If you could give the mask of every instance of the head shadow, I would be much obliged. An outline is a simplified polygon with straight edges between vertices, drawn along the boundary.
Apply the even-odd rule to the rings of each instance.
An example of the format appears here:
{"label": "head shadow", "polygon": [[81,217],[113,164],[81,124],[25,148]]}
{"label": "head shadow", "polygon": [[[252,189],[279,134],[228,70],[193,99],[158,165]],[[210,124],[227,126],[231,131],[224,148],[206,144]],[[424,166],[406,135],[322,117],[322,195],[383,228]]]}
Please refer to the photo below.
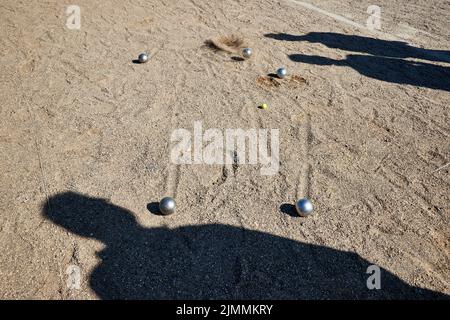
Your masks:
{"label": "head shadow", "polygon": [[94,238],[106,243],[111,242],[124,236],[123,230],[135,232],[134,228],[139,228],[134,215],[129,211],[114,205],[110,203],[108,199],[89,197],[73,192],[65,192],[54,196],[43,205],[43,213],[46,218],[54,223],[75,234],[83,237]]}
{"label": "head shadow", "polygon": [[108,200],[90,197],[72,192],[66,192],[52,197],[43,206],[42,215],[57,225],[80,236],[98,239],[106,245],[98,255],[100,262],[89,276],[89,285],[101,299],[422,299],[431,298],[448,299],[447,295],[409,285],[385,269],[381,268],[381,290],[368,290],[367,283],[369,276],[366,272],[371,263],[356,254],[321,246],[303,243],[262,232],[249,230],[228,225],[214,224],[178,227],[174,229],[162,228],[146,228],[139,225],[130,211],[112,204]]}

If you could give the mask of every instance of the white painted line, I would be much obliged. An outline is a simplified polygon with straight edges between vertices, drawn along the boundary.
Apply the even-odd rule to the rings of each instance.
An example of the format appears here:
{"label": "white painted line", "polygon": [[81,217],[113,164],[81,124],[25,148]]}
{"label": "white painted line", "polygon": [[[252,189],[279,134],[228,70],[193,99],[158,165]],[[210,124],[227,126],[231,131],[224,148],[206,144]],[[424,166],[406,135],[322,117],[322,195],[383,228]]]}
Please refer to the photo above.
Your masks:
{"label": "white painted line", "polygon": [[[298,0],[286,0],[286,1],[297,4],[303,7],[334,19],[360,29],[368,30],[374,34],[383,35],[393,40],[403,41],[408,39],[400,35],[396,35],[376,30],[369,29],[366,25],[358,23],[342,16],[337,14],[332,13],[313,5],[313,4],[304,1]],[[396,27],[404,29],[406,29],[415,33],[421,33],[430,37],[444,41],[448,40],[428,32],[418,29],[412,27],[406,24],[401,23]],[[388,19],[381,17],[384,20],[388,20]]]}
{"label": "white painted line", "polygon": [[[326,16],[330,17],[336,20],[347,24],[360,29],[368,30],[372,33],[376,35],[381,36],[392,41],[406,41],[412,46],[419,47],[409,40],[394,34],[387,33],[377,30],[371,30],[366,26],[362,24],[353,21],[340,15],[329,12],[313,5],[307,2],[302,1],[298,0],[286,0],[286,1],[297,4]],[[448,55],[437,52],[429,52],[428,55],[438,59],[442,62],[450,63]],[[412,27],[408,27],[412,30],[414,30],[417,32],[422,32],[429,35],[436,37],[436,36],[418,29]],[[442,40],[441,38],[437,37],[437,38]]]}
{"label": "white painted line", "polygon": [[313,5],[309,3],[303,1],[291,0],[287,0],[289,1],[302,6],[308,9],[315,11],[319,13],[330,17],[336,20],[353,26],[357,28],[368,29],[365,25],[361,24],[360,24],[342,16],[329,12]]}
{"label": "white painted line", "polygon": [[447,164],[439,168],[432,172],[433,173],[437,172],[449,166],[450,166],[450,163],[447,163]]}

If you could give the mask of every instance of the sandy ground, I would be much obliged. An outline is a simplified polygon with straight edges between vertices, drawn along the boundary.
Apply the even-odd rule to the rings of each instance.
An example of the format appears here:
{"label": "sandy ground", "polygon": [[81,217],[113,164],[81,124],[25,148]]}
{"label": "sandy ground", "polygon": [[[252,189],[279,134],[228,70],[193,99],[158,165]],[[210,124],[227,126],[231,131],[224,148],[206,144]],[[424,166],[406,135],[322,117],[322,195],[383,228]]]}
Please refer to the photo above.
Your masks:
{"label": "sandy ground", "polygon": [[[450,162],[450,1],[377,1],[383,8],[383,33],[376,33],[341,22],[291,1],[120,1],[3,1],[0,5],[0,104],[0,299],[185,298],[404,298],[447,297],[450,293],[450,166],[442,167]],[[259,165],[175,165],[170,162],[170,135],[177,127],[192,130],[195,121],[202,121],[204,128],[271,128],[280,130],[280,171],[272,176],[261,176]],[[233,60],[233,54],[214,51],[204,45],[205,40],[230,33],[239,35],[254,49],[254,57],[245,61]],[[308,3],[365,25],[368,1],[313,1]],[[178,205],[177,213],[167,217],[152,214],[146,206],[166,195],[174,196]],[[278,81],[279,86],[257,80],[283,65],[306,82]],[[313,199],[315,214],[307,219],[296,217],[288,204],[305,195]],[[373,263],[382,268],[381,290],[366,289],[366,268]],[[65,7],[73,4],[81,6],[81,30],[67,29]],[[68,286],[68,268],[80,267],[80,289]],[[131,61],[147,49],[151,60],[146,64],[136,64]],[[256,108],[266,102],[268,110]]]}

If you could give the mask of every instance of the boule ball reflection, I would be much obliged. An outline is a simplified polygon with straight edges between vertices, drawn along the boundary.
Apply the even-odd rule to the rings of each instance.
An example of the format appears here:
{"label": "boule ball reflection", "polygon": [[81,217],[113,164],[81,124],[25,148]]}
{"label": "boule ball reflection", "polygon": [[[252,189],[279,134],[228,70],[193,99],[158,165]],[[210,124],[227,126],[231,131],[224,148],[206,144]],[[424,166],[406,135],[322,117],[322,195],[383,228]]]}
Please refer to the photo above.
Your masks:
{"label": "boule ball reflection", "polygon": [[298,200],[295,205],[296,210],[299,215],[303,217],[306,217],[311,215],[313,211],[313,206],[310,200],[306,198],[305,198]]}
{"label": "boule ball reflection", "polygon": [[276,73],[279,78],[283,79],[287,74],[286,68],[282,67],[283,68],[279,68]]}
{"label": "boule ball reflection", "polygon": [[169,197],[165,197],[160,201],[159,206],[160,212],[164,215],[169,215],[174,213],[176,208],[175,200],[173,198]]}
{"label": "boule ball reflection", "polygon": [[138,60],[141,63],[146,63],[148,60],[148,54],[146,53],[141,53],[140,55],[139,53]]}
{"label": "boule ball reflection", "polygon": [[242,53],[243,57],[247,59],[251,57],[252,53],[252,49],[250,48],[246,48],[244,49],[243,49]]}

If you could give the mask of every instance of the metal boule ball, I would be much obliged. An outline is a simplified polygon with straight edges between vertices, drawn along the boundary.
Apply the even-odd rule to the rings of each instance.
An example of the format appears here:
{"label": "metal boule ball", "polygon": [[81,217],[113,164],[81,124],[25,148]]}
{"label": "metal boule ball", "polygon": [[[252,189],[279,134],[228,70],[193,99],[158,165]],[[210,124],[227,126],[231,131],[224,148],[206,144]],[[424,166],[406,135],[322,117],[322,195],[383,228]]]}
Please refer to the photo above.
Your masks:
{"label": "metal boule ball", "polygon": [[287,75],[287,73],[286,68],[282,67],[283,68],[279,68],[276,73],[277,73],[277,76],[282,79]]}
{"label": "metal boule ball", "polygon": [[313,211],[313,206],[310,200],[306,198],[305,198],[298,200],[295,205],[296,210],[299,215],[303,217],[306,217],[311,215]]}
{"label": "metal boule ball", "polygon": [[176,208],[175,200],[173,198],[169,197],[165,197],[160,201],[159,206],[160,212],[164,215],[169,215],[174,213]]}
{"label": "metal boule ball", "polygon": [[141,63],[146,63],[148,60],[148,54],[146,53],[141,53],[140,55],[139,53],[138,60]]}
{"label": "metal boule ball", "polygon": [[246,48],[244,49],[243,49],[242,53],[243,57],[247,59],[251,57],[252,53],[252,49],[250,48]]}

